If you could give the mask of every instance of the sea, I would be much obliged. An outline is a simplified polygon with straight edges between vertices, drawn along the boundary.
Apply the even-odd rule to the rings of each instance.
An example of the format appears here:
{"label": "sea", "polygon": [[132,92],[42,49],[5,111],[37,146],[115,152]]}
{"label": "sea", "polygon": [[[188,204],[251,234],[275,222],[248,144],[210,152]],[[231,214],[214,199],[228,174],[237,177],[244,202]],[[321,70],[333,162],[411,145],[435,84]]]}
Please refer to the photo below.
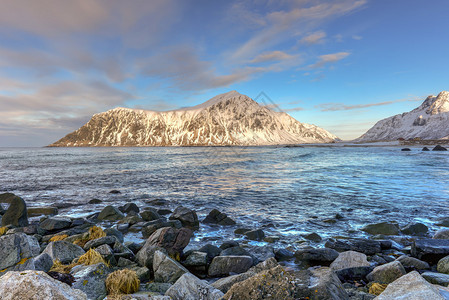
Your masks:
{"label": "sea", "polygon": [[[296,246],[304,241],[303,235],[314,232],[324,239],[337,236],[354,237],[364,237],[360,229],[365,224],[393,220],[403,227],[410,222],[422,222],[435,231],[435,222],[440,218],[449,216],[449,152],[423,151],[419,147],[405,153],[396,147],[274,147],[149,147],[127,148],[116,147],[94,148],[0,148],[0,192],[11,192],[23,198],[29,207],[49,206],[55,203],[64,203],[68,206],[59,210],[60,215],[74,217],[85,217],[99,211],[107,205],[119,206],[132,201],[142,209],[149,206],[146,201],[154,199],[163,199],[171,201],[167,208],[172,210],[180,205],[194,209],[201,220],[213,209],[218,209],[239,223],[234,226],[216,226],[202,225],[193,237],[190,247],[196,247],[206,243],[219,244],[224,240],[244,240],[233,232],[236,228],[263,229],[266,235],[279,237],[278,246]],[[143,241],[139,233],[126,235],[128,240]],[[101,204],[87,204],[93,198],[103,200]],[[121,194],[111,194],[110,190],[118,190]],[[250,242],[260,246],[265,242]]]}

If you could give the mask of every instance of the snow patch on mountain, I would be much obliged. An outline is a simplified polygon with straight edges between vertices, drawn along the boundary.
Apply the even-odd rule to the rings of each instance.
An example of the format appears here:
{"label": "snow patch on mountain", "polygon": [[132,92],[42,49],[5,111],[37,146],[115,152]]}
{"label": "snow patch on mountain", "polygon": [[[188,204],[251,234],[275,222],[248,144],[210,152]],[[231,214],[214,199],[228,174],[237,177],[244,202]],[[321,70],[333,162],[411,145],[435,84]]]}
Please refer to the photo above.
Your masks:
{"label": "snow patch on mountain", "polygon": [[364,134],[356,140],[361,142],[374,141],[387,141],[396,140],[401,138],[406,139],[414,138],[429,139],[433,140],[438,139],[447,139],[449,135],[449,91],[443,91],[437,96],[428,96],[422,104],[414,110],[393,116],[379,121],[370,129]]}
{"label": "snow patch on mountain", "polygon": [[266,107],[260,105],[250,98],[235,91],[231,91],[217,96],[199,105],[193,107],[161,112],[126,108],[116,108],[103,113],[95,114],[88,123],[50,146],[190,146],[213,145],[264,145],[332,142],[338,140],[336,136],[317,126],[299,122],[287,114],[273,111]]}

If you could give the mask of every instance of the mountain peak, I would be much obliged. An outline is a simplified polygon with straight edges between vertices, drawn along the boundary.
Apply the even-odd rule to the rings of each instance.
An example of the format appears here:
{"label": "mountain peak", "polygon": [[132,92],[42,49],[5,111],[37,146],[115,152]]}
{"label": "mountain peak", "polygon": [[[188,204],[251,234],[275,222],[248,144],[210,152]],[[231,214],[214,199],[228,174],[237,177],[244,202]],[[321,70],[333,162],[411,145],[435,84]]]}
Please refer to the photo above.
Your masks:
{"label": "mountain peak", "polygon": [[441,91],[438,96],[433,98],[427,110],[426,111],[427,114],[435,115],[436,114],[447,112],[449,111],[449,92],[447,91]]}
{"label": "mountain peak", "polygon": [[220,94],[216,96],[201,104],[192,107],[188,107],[180,109],[179,110],[183,111],[198,110],[206,108],[214,105],[220,102],[225,101],[229,99],[235,98],[242,97],[250,99],[248,96],[241,94],[238,92],[234,90],[231,91],[226,93]]}

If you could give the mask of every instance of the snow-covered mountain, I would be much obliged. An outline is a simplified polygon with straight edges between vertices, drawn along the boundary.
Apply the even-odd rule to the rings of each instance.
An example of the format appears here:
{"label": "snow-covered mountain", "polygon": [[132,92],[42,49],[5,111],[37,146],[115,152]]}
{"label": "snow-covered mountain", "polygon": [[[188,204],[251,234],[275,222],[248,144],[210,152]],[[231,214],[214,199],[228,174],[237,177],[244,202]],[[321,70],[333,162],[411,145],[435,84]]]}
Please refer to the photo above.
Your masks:
{"label": "snow-covered mountain", "polygon": [[422,104],[412,111],[390,117],[379,121],[370,129],[364,134],[355,140],[364,142],[369,141],[375,141],[396,140],[400,138],[408,139],[412,138],[431,139],[449,139],[449,91],[443,91],[437,96],[428,96]]}
{"label": "snow-covered mountain", "polygon": [[314,125],[301,123],[285,113],[276,112],[235,91],[231,91],[217,96],[198,106],[170,111],[161,112],[122,108],[116,108],[93,116],[90,121],[80,128],[49,146],[189,146],[212,145],[266,145],[332,142],[339,139],[336,136]]}

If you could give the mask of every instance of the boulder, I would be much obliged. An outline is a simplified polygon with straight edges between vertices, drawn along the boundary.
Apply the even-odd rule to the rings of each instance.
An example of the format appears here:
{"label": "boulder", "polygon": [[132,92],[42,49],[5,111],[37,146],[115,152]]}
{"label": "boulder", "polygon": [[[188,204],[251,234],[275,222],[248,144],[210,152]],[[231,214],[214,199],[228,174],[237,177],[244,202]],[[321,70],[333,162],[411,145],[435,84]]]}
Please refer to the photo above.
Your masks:
{"label": "boulder", "polygon": [[118,230],[114,228],[107,228],[103,230],[105,232],[107,236],[115,236],[120,243],[122,243],[124,242],[124,238],[123,233]]}
{"label": "boulder", "polygon": [[442,217],[444,218],[440,218],[435,225],[445,227],[449,227],[449,217]]}
{"label": "boulder", "polygon": [[425,279],[425,280],[433,284],[437,284],[442,286],[446,286],[446,288],[449,284],[449,275],[435,272],[425,272],[420,275]]}
{"label": "boulder", "polygon": [[286,249],[280,248],[282,249],[278,249],[274,251],[276,260],[280,261],[289,260],[294,257],[294,253]]}
{"label": "boulder", "polygon": [[182,224],[182,225],[191,229],[196,230],[199,228],[199,223],[197,215],[195,211],[185,207],[181,206],[180,206],[178,207],[177,207],[169,218],[171,220],[179,220]]}
{"label": "boulder", "polygon": [[261,299],[329,299],[337,300],[348,299],[348,296],[341,283],[337,277],[330,268],[321,268],[301,271],[293,273],[286,272],[282,267],[278,266],[273,268],[259,273],[241,282],[235,283],[222,298],[227,300],[234,299],[256,300]]}
{"label": "boulder", "polygon": [[433,151],[447,151],[447,148],[444,147],[440,145],[436,145],[432,150]]}
{"label": "boulder", "polygon": [[89,204],[99,204],[103,202],[102,200],[94,198],[94,199],[89,200],[88,203]]}
{"label": "boulder", "polygon": [[442,258],[449,255],[449,240],[443,239],[421,239],[413,242],[411,248],[411,255],[419,259],[427,262],[431,264],[435,264]]}
{"label": "boulder", "polygon": [[421,223],[417,222],[413,223],[411,223],[406,226],[403,228],[401,230],[402,233],[408,235],[425,235],[428,231],[428,227],[425,225]]}
{"label": "boulder", "polygon": [[220,254],[222,250],[219,248],[215,246],[210,244],[206,244],[197,251],[202,252],[203,252],[207,254],[207,258],[209,263],[211,262],[214,257],[220,255]]}
{"label": "boulder", "polygon": [[239,246],[235,246],[233,247],[227,248],[222,251],[221,250],[220,256],[248,256],[252,257],[253,261],[253,265],[255,265],[259,262],[258,258],[249,252],[245,249]]}
{"label": "boulder", "polygon": [[264,239],[265,235],[264,231],[260,229],[256,229],[258,230],[254,230],[248,231],[244,233],[247,238],[251,240],[260,241],[262,241]]}
{"label": "boulder", "polygon": [[10,204],[8,208],[1,218],[1,225],[2,227],[10,225],[17,227],[24,227],[29,225],[28,221],[27,208],[25,201],[21,198],[9,193],[5,193],[7,194],[2,194],[2,202],[6,202]]}
{"label": "boulder", "polygon": [[212,286],[220,290],[225,294],[235,283],[240,282],[249,278],[263,271],[268,270],[277,266],[279,266],[277,262],[273,257],[251,268],[246,272],[222,278],[212,283]]}
{"label": "boulder", "polygon": [[121,219],[125,217],[124,215],[120,210],[113,206],[106,206],[99,214],[97,218],[98,220],[105,221],[116,221]]}
{"label": "boulder", "polygon": [[174,283],[184,274],[190,272],[186,268],[179,263],[160,251],[156,251],[154,255],[153,267],[154,275],[154,282],[163,282]]}
{"label": "boulder", "polygon": [[51,207],[36,207],[28,208],[27,211],[28,217],[32,217],[44,215],[57,215],[58,213],[58,209],[57,207],[53,207],[49,206]]}
{"label": "boulder", "polygon": [[448,295],[447,289],[441,287],[435,286],[425,280],[417,271],[413,271],[401,277],[388,285],[384,291],[375,299],[378,300],[424,300],[422,299],[443,300],[448,298],[443,295]]}
{"label": "boulder", "polygon": [[144,238],[148,238],[150,236],[157,230],[161,228],[167,227],[171,227],[177,229],[183,228],[182,227],[182,223],[178,220],[172,220],[166,221],[165,222],[163,218],[149,222],[152,224],[147,224],[141,229],[142,235]]}
{"label": "boulder", "polygon": [[361,230],[370,234],[375,235],[379,234],[382,235],[396,235],[400,234],[400,230],[398,225],[396,223],[388,222],[382,222],[378,223],[372,224],[365,225],[365,226],[361,228]]}
{"label": "boulder", "polygon": [[150,208],[145,208],[145,210],[139,214],[141,215],[141,216],[144,221],[151,221],[155,220],[160,219],[162,218],[160,214],[158,213],[156,209]]}
{"label": "boulder", "polygon": [[156,251],[161,251],[165,253],[167,252],[164,248],[150,244],[148,244],[148,240],[142,248],[136,255],[136,261],[140,266],[144,266],[148,268],[150,269],[148,270],[153,270],[153,267],[154,255]]}
{"label": "boulder", "polygon": [[196,251],[192,251],[187,257],[183,263],[184,266],[191,267],[206,266],[208,262],[208,258],[207,253],[203,252]]}
{"label": "boulder", "polygon": [[213,209],[206,217],[202,222],[203,223],[215,224],[222,225],[235,225],[236,223],[234,220],[229,217],[224,213],[221,212],[216,209]]}
{"label": "boulder", "polygon": [[69,228],[72,224],[72,222],[70,218],[64,217],[49,217],[40,223],[40,227],[45,230],[48,231],[58,231]]}
{"label": "boulder", "polygon": [[43,252],[49,254],[53,261],[58,259],[61,263],[65,264],[72,263],[73,259],[77,258],[85,253],[85,252],[80,246],[70,243],[66,241],[57,241],[49,243]]}
{"label": "boulder", "polygon": [[34,236],[29,236],[23,233],[16,233],[14,234],[10,234],[0,237],[0,270],[2,270],[15,265],[23,260],[39,255],[40,251],[39,241]]}
{"label": "boulder", "polygon": [[274,248],[270,246],[266,246],[258,247],[260,246],[250,247],[250,256],[252,257],[256,257],[257,259],[257,261],[255,263],[261,262],[267,260],[267,259],[275,257],[274,250]]}
{"label": "boulder", "polygon": [[208,271],[208,275],[213,277],[216,276],[226,276],[232,273],[243,273],[249,270],[253,264],[253,258],[249,256],[216,256],[212,261],[209,267]]}
{"label": "boulder", "polygon": [[383,284],[388,284],[394,281],[407,273],[399,261],[394,261],[380,266],[375,267],[373,271],[366,276],[368,280]]}
{"label": "boulder", "polygon": [[367,258],[365,254],[353,251],[347,251],[339,254],[337,258],[330,265],[331,269],[336,270],[334,271],[350,268],[365,267],[370,266],[370,264],[367,260]]}
{"label": "boulder", "polygon": [[227,240],[229,241],[224,241],[220,246],[219,248],[223,250],[224,250],[228,248],[239,246],[239,243],[237,241],[233,240]]}
{"label": "boulder", "polygon": [[34,268],[32,269],[40,271],[47,272],[50,270],[53,265],[53,261],[49,254],[47,253],[43,253],[37,256],[32,259],[33,260]]}
{"label": "boulder", "polygon": [[141,212],[140,211],[139,207],[134,203],[127,203],[124,205],[119,207],[119,209],[122,213],[126,213],[127,214],[132,212],[137,213]]}
{"label": "boulder", "polygon": [[321,236],[316,233],[311,233],[309,234],[303,236],[303,237],[308,240],[315,242],[320,242],[322,240]]}
{"label": "boulder", "polygon": [[224,294],[219,290],[210,285],[205,281],[199,279],[195,276],[189,273],[186,273],[179,278],[172,287],[169,288],[165,294],[165,296],[169,296],[174,300],[199,300],[197,299],[206,300],[218,300],[222,298]]}
{"label": "boulder", "polygon": [[183,249],[187,246],[193,233],[190,229],[186,228],[177,229],[170,227],[165,227],[159,229],[152,234],[147,240],[144,247],[148,245],[156,246],[161,247],[167,250],[168,254],[175,254],[182,253]]}
{"label": "boulder", "polygon": [[320,263],[329,264],[335,260],[339,255],[339,254],[336,250],[328,248],[315,248],[317,249],[311,248],[313,249],[307,249],[297,250],[294,255],[298,260],[305,261],[312,263]]}
{"label": "boulder", "polygon": [[103,237],[91,240],[86,243],[83,248],[86,251],[90,250],[89,249],[98,247],[105,244],[112,246],[116,243],[117,239],[115,236],[107,236]]}
{"label": "boulder", "polygon": [[344,240],[336,239],[330,239],[325,243],[325,247],[333,249],[340,252],[352,250],[358,252],[363,253],[367,255],[373,255],[377,253],[381,252],[381,243],[378,241],[366,239],[350,239]]}
{"label": "boulder", "polygon": [[104,259],[109,262],[109,261],[113,261],[114,255],[113,249],[108,245],[107,244],[103,244],[95,249],[97,252],[101,254]]}
{"label": "boulder", "polygon": [[423,147],[422,150],[423,151],[429,151],[431,150],[427,147]]}
{"label": "boulder", "polygon": [[420,260],[416,258],[404,255],[403,255],[396,259],[403,265],[403,267],[407,270],[423,270],[430,269],[430,267],[428,263]]}
{"label": "boulder", "polygon": [[449,239],[449,230],[448,228],[444,228],[439,230],[434,234],[433,239]]}
{"label": "boulder", "polygon": [[446,256],[438,261],[437,267],[437,271],[441,273],[449,274],[449,256]]}
{"label": "boulder", "polygon": [[0,278],[0,294],[2,300],[18,300],[16,299],[24,300],[47,299],[70,300],[87,300],[87,297],[85,293],[77,289],[73,289],[68,285],[59,281],[54,279],[45,273],[41,271],[27,270],[29,271],[13,272],[9,272]]}
{"label": "boulder", "polygon": [[87,266],[83,265],[79,265],[72,268],[70,274],[74,277],[75,281],[72,285],[73,288],[83,291],[87,295],[88,299],[101,300],[105,298],[107,294],[106,286],[105,285],[105,281],[110,271],[106,265],[102,263]]}

